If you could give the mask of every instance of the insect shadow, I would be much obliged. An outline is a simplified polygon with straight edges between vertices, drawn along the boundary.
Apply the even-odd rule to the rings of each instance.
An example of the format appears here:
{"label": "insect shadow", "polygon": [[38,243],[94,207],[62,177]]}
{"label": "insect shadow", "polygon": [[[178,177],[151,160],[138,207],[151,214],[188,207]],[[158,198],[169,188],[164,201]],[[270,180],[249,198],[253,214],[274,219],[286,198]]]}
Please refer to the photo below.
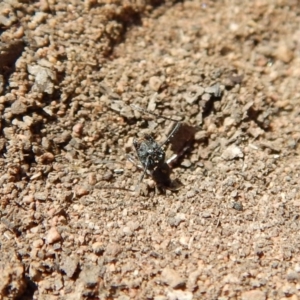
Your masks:
{"label": "insect shadow", "polygon": [[[162,118],[174,122],[173,126],[163,143],[156,142],[152,135],[146,133],[142,139],[133,139],[133,144],[136,154],[137,155],[127,155],[127,160],[134,164],[139,169],[143,172],[134,190],[119,187],[107,186],[97,186],[97,188],[104,189],[115,189],[134,192],[139,192],[140,185],[146,175],[150,176],[155,183],[158,191],[163,192],[167,190],[178,191],[183,185],[178,179],[172,180],[171,175],[172,170],[180,161],[183,157],[191,148],[194,140],[194,136],[197,130],[196,128],[180,121],[154,113],[140,107],[133,105],[129,106],[134,110],[140,111],[145,114],[149,114],[154,116],[157,118]],[[171,145],[171,150],[174,154],[168,159],[166,159],[166,153],[165,149],[168,143]],[[117,163],[112,161],[102,161],[102,163],[106,164]]]}

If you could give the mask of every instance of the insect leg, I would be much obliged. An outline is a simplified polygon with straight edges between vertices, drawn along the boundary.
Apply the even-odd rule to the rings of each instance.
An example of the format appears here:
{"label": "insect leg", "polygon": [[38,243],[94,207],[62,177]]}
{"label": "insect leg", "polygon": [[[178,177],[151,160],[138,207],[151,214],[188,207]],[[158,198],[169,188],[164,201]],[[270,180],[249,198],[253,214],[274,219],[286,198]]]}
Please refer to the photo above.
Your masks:
{"label": "insect leg", "polygon": [[175,122],[179,122],[179,121],[172,118],[161,115],[159,115],[150,111],[147,110],[135,105],[131,104],[130,107],[133,109],[141,112],[150,114],[157,117],[157,118],[161,118]]}
{"label": "insect leg", "polygon": [[176,125],[174,127],[171,132],[168,136],[166,140],[160,145],[160,147],[164,146],[174,135],[179,129],[181,125],[181,123],[177,121]]}
{"label": "insect leg", "polygon": [[146,163],[142,174],[137,185],[135,190],[137,191],[139,188],[140,183],[142,182],[145,175],[148,169],[148,166],[149,158],[147,157]]}

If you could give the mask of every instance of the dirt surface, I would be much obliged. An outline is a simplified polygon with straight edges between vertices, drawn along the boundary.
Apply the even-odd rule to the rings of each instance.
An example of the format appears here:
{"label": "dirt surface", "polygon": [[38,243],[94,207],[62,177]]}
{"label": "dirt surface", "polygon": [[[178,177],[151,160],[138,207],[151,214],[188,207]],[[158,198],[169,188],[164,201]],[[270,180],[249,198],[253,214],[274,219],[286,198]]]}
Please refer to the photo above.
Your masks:
{"label": "dirt surface", "polygon": [[[300,91],[300,8],[297,1],[183,1],[147,1],[57,0],[23,1],[5,0],[0,3],[0,103],[1,125],[0,149],[1,155],[0,291],[2,299],[153,299],[157,300],[224,299],[260,300],[267,299],[299,299],[300,289],[299,185]],[[162,116],[179,120],[197,131],[190,146],[172,170],[171,179],[181,181],[182,187],[177,191],[160,189],[149,175],[138,185],[142,171],[126,157],[134,154],[133,140],[149,133],[161,144],[175,123],[132,108],[132,104]],[[180,143],[188,134],[182,132],[163,148],[167,159],[183,150]]]}

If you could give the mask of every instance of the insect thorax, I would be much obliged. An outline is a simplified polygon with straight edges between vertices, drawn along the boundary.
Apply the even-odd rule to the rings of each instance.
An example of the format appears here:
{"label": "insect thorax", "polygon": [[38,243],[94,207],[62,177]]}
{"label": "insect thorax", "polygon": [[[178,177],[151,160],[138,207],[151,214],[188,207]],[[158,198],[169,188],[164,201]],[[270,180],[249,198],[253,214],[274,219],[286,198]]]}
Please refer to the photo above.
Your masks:
{"label": "insect thorax", "polygon": [[144,167],[151,171],[152,170],[158,166],[162,165],[164,163],[165,159],[165,153],[164,151],[149,134],[144,137],[146,138],[141,141],[134,141],[134,146],[136,149],[138,157],[140,161]]}

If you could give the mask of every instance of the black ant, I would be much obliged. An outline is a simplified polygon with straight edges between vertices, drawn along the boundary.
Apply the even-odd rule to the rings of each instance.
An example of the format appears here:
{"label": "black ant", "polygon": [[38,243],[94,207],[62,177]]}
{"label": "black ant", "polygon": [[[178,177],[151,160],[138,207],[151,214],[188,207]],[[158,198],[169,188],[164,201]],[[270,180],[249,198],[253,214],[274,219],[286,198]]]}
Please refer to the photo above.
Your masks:
{"label": "black ant", "polygon": [[[143,170],[141,177],[138,183],[137,188],[142,181],[146,173],[150,175],[160,189],[169,189],[175,191],[179,189],[182,184],[177,180],[172,181],[170,177],[172,165],[184,154],[189,147],[186,142],[190,143],[194,136],[195,130],[194,128],[188,125],[174,119],[158,115],[154,113],[136,106],[130,105],[133,109],[156,116],[156,117],[161,118],[175,122],[175,125],[163,143],[158,144],[152,136],[148,134],[145,135],[143,139],[138,140],[134,138],[133,144],[137,154],[138,159],[142,165],[137,165],[131,156],[128,157],[129,160]],[[166,160],[163,147],[175,137],[180,130],[181,129],[189,129],[189,138],[186,140],[183,139],[182,147],[170,159]]]}

